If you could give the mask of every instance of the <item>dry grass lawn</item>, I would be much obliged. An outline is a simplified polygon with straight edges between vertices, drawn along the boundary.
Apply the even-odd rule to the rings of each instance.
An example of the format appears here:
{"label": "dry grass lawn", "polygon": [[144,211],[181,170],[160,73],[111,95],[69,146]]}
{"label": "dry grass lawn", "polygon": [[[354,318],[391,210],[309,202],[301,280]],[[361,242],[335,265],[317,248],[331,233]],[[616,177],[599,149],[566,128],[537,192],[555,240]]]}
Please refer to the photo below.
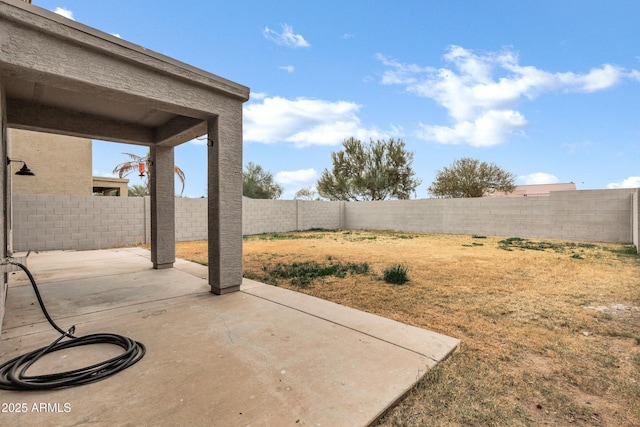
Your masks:
{"label": "dry grass lawn", "polygon": [[[627,246],[555,241],[505,239],[496,237],[360,231],[321,231],[247,236],[244,242],[244,273],[247,277],[284,287],[461,339],[460,349],[426,376],[407,397],[379,423],[384,426],[444,425],[511,426],[566,425],[625,426],[640,425],[640,258]],[[178,257],[205,263],[207,250],[205,242],[178,243]],[[402,285],[387,284],[382,279],[383,271],[394,263],[408,267],[409,282]],[[313,279],[313,274],[334,274]]]}

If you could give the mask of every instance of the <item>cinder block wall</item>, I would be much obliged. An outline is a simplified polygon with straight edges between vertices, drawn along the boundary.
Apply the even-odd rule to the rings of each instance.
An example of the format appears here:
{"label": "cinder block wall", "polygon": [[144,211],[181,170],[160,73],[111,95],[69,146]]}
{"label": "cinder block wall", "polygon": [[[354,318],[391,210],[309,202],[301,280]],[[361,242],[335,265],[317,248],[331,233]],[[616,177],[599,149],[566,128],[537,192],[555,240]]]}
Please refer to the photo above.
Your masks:
{"label": "cinder block wall", "polygon": [[243,235],[260,234],[270,232],[283,232],[297,230],[298,216],[296,200],[272,200],[252,199],[243,197]]}
{"label": "cinder block wall", "polygon": [[294,200],[266,200],[243,198],[243,235],[260,234],[270,232],[284,232],[298,230],[306,230],[315,228],[334,229],[342,228],[343,220],[344,202],[325,202]]}
{"label": "cinder block wall", "polygon": [[640,214],[640,195],[637,188],[633,193],[632,208],[632,221],[633,239],[633,243],[636,247],[640,254],[640,222],[639,218]]}
{"label": "cinder block wall", "polygon": [[143,243],[146,238],[145,203],[148,203],[148,197],[142,198],[99,197],[89,196],[31,195],[17,195],[13,194],[13,251],[41,250],[85,250],[115,247]]}
{"label": "cinder block wall", "polygon": [[329,229],[339,229],[343,228],[344,222],[344,202],[329,202],[307,201],[297,200],[297,230],[307,230],[316,228]]}
{"label": "cinder block wall", "polygon": [[388,229],[440,233],[496,235],[541,238],[579,240],[619,243],[629,243],[633,241],[632,224],[632,200],[635,189],[597,190],[553,192],[548,196],[513,198],[438,199],[346,203],[345,208],[345,229]]}
{"label": "cinder block wall", "polygon": [[[368,202],[331,202],[284,200],[265,200],[243,199],[243,234],[247,235],[271,232],[283,232],[316,228],[335,229],[386,229],[421,232],[494,235],[620,243],[634,243],[638,248],[640,199],[636,189],[553,192],[550,196],[512,198],[434,199]],[[132,197],[128,198],[81,196],[13,195],[13,242],[15,251],[72,249],[83,250],[149,243],[150,215],[149,198]],[[176,241],[207,240],[207,199],[177,198],[176,203]]]}
{"label": "cinder block wall", "polygon": [[203,198],[177,198],[175,202],[176,218],[176,241],[206,240],[208,237],[208,230],[207,223],[208,219],[207,206],[207,199]]}

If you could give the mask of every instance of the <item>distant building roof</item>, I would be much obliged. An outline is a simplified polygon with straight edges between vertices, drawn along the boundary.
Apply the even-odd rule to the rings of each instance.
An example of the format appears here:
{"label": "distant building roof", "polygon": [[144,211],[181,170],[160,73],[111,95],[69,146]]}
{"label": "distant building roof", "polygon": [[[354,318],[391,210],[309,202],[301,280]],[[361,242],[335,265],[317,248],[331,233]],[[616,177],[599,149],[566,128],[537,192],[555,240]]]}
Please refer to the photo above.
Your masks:
{"label": "distant building roof", "polygon": [[548,196],[550,192],[557,191],[572,191],[577,190],[575,183],[571,182],[569,183],[543,184],[525,185],[516,186],[514,191],[512,193],[496,192],[488,194],[487,197],[511,197],[534,196]]}
{"label": "distant building roof", "polygon": [[129,179],[109,177],[92,176],[93,186],[93,195],[128,197],[128,187]]}

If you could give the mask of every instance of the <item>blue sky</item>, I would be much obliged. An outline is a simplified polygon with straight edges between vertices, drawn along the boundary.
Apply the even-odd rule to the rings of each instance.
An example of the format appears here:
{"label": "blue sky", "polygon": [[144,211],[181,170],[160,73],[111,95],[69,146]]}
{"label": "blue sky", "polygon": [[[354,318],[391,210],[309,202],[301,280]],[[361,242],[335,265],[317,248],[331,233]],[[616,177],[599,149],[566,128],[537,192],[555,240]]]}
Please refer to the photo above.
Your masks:
{"label": "blue sky", "polygon": [[[244,164],[251,161],[272,172],[285,189],[284,198],[291,198],[300,187],[313,186],[324,169],[331,168],[331,152],[339,150],[344,139],[354,136],[366,141],[373,139],[401,138],[414,154],[414,170],[423,183],[417,190],[417,198],[429,197],[427,189],[438,171],[462,156],[496,163],[517,176],[517,184],[576,182],[578,189],[640,187],[640,3],[636,0],[539,0],[478,2],[457,0],[425,1],[328,0],[316,1],[213,1],[121,0],[91,2],[84,0],[33,0],[34,4],[249,87],[252,97],[244,106]],[[206,194],[206,146],[196,140],[176,147],[176,162],[187,174],[186,196],[199,197]],[[127,159],[121,152],[146,153],[144,147],[94,142],[93,174],[109,175],[115,165]],[[132,173],[131,184],[139,183]]]}

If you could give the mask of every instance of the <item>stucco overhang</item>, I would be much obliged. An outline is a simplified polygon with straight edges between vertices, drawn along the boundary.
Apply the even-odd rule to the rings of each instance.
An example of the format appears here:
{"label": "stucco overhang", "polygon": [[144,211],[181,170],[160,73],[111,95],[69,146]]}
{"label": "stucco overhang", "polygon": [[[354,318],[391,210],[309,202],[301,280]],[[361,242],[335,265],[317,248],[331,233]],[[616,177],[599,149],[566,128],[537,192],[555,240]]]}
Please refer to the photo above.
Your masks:
{"label": "stucco overhang", "polygon": [[9,127],[150,146],[155,145],[174,146],[207,133],[206,120],[218,115],[227,108],[245,102],[249,97],[249,88],[196,68],[19,0],[0,0],[0,76],[6,92],[7,120]]}

